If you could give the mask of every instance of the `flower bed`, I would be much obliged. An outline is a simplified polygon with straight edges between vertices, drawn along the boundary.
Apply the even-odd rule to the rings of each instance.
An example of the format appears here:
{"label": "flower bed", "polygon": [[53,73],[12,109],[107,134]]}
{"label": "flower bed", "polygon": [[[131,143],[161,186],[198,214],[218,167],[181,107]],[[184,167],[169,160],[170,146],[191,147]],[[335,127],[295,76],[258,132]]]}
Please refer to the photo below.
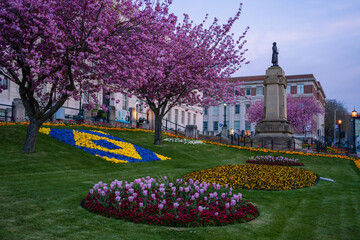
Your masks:
{"label": "flower bed", "polygon": [[212,183],[216,183],[222,186],[228,185],[234,188],[257,190],[287,190],[308,187],[315,185],[318,180],[317,175],[309,170],[284,166],[253,165],[245,164],[238,165],[233,165],[219,166],[208,169],[195,171],[184,176],[184,180],[186,181],[190,179]]}
{"label": "flower bed", "polygon": [[151,151],[125,141],[119,138],[114,137],[104,132],[100,131],[59,129],[41,128],[39,132],[46,134],[56,139],[81,149],[85,151],[109,161],[116,163],[143,162],[163,160],[171,159],[155,153]]}
{"label": "flower bed", "polygon": [[304,166],[304,164],[302,163],[296,162],[299,160],[297,159],[292,158],[288,158],[281,156],[276,157],[274,156],[268,155],[270,156],[258,156],[254,157],[254,156],[251,157],[245,162],[249,163],[260,164],[271,165],[290,166]]}
{"label": "flower bed", "polygon": [[[223,189],[218,185],[213,185],[190,180],[189,183],[178,180],[174,183],[169,181],[166,177],[158,181],[149,177],[137,179],[129,183],[121,181],[115,180],[108,187],[106,183],[98,182],[89,192],[82,204],[84,208],[90,211],[104,216],[127,220],[140,223],[177,227],[220,226],[235,223],[250,221],[259,215],[257,208],[247,201],[243,200],[241,194],[233,194],[230,189]],[[227,192],[221,193],[224,190]]]}
{"label": "flower bed", "polygon": [[183,138],[179,138],[175,137],[177,138],[167,138],[162,141],[173,143],[178,143],[189,144],[193,145],[204,144],[203,141],[199,140],[194,140]]}

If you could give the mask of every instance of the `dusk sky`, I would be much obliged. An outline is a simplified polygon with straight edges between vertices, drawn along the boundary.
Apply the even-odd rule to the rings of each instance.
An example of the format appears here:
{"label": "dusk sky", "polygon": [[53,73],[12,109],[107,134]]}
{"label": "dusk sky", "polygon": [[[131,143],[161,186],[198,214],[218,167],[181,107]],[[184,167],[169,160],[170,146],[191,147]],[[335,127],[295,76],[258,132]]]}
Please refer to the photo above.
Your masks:
{"label": "dusk sky", "polygon": [[244,46],[250,50],[245,55],[250,64],[244,66],[232,77],[259,75],[264,75],[267,68],[271,66],[272,43],[276,41],[279,51],[279,64],[287,75],[306,74],[313,74],[323,87],[327,99],[336,99],[344,103],[350,112],[355,108],[360,113],[360,0],[305,0],[301,1],[275,0],[174,0],[171,9],[182,20],[182,13],[187,13],[194,22],[199,24],[208,12],[210,21],[216,16],[223,24],[230,17],[234,16],[241,2],[243,3],[242,13],[239,20],[235,24],[232,30],[238,37],[248,25],[250,29],[246,37],[248,43]]}

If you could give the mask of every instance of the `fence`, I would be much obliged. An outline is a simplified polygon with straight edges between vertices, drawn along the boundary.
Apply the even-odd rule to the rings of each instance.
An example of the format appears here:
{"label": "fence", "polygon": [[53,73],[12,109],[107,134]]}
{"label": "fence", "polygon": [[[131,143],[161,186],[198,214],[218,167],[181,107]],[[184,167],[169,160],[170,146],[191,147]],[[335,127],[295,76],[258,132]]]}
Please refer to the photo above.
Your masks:
{"label": "fence", "polygon": [[0,104],[0,108],[6,108],[4,109],[0,109],[0,121],[14,121],[14,105]]}

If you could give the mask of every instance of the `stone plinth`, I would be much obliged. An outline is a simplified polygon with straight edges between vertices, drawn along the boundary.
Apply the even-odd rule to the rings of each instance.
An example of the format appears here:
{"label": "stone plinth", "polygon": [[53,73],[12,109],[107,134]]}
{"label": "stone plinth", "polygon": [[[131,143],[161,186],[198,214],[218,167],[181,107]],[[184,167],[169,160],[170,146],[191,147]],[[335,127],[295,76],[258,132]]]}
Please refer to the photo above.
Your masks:
{"label": "stone plinth", "polygon": [[25,108],[23,104],[21,99],[17,98],[16,97],[13,101],[14,108],[13,117],[16,122],[23,121],[25,120],[25,112],[26,114]]}
{"label": "stone plinth", "polygon": [[186,125],[185,131],[186,137],[192,138],[196,138],[197,136],[196,131],[197,133],[197,125]]}
{"label": "stone plinth", "polygon": [[287,113],[286,90],[287,83],[283,69],[277,66],[278,67],[271,67],[266,70],[266,78],[264,81],[264,107],[263,120],[256,126],[255,130],[256,136],[253,138],[254,144],[267,148],[295,148],[301,148],[301,144],[299,144],[299,140],[293,138],[293,128],[287,120]]}

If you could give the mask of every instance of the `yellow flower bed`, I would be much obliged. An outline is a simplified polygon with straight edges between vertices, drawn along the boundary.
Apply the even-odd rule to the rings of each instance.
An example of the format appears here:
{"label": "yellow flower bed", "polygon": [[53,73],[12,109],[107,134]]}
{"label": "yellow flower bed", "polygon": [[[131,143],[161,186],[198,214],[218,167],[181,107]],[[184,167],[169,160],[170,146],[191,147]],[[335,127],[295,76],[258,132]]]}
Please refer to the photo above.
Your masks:
{"label": "yellow flower bed", "polygon": [[231,165],[219,166],[208,169],[195,171],[184,176],[184,180],[187,181],[190,179],[199,180],[199,182],[213,183],[220,184],[223,188],[227,183],[229,187],[235,188],[257,190],[287,190],[314,186],[317,181],[317,177],[315,173],[305,169],[283,166],[256,165],[248,164],[241,164],[239,165]]}

